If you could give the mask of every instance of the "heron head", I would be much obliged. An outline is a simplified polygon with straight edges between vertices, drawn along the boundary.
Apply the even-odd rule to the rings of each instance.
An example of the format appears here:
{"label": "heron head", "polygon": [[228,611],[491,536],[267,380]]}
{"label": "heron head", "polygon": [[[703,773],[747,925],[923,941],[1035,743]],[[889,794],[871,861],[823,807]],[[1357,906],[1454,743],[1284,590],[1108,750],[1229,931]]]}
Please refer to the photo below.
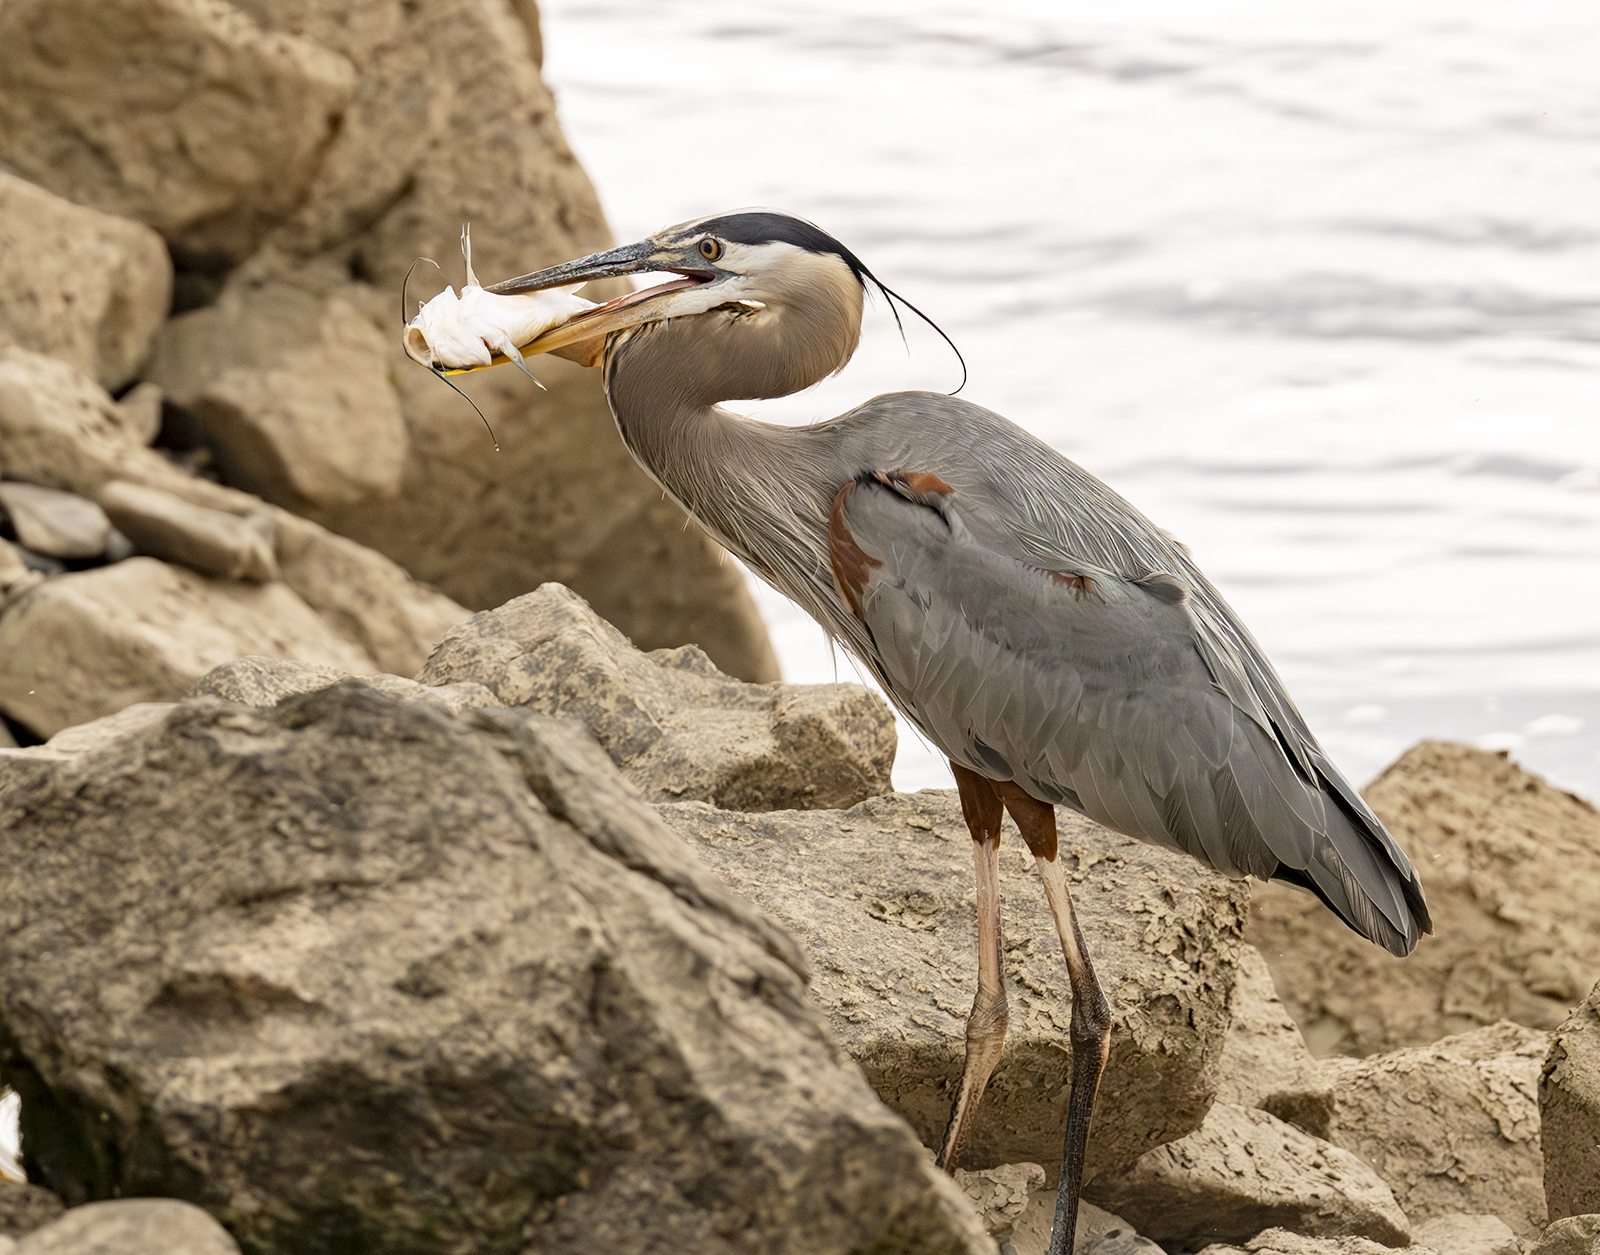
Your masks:
{"label": "heron head", "polygon": [[858,342],[865,283],[873,278],[853,252],[816,226],[786,214],[770,211],[744,211],[712,216],[666,228],[644,240],[493,285],[488,291],[511,296],[618,275],[651,273],[677,276],[577,314],[523,346],[524,353],[556,352],[590,366],[599,362],[611,337],[631,329],[683,319],[698,319],[694,331],[713,335],[735,353],[741,340],[752,342],[757,331],[773,335],[786,326],[792,339],[802,336],[809,366],[817,369],[811,381],[844,367]]}

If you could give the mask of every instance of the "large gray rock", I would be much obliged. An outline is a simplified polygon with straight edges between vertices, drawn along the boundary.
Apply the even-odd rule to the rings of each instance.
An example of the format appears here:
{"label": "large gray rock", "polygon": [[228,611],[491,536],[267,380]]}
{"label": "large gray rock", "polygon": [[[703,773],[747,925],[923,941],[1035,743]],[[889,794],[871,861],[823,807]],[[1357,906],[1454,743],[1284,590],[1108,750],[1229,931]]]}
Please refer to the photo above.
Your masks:
{"label": "large gray rock", "polygon": [[1095,1182],[1096,1201],[1129,1219],[1141,1233],[1163,1243],[1191,1249],[1211,1241],[1243,1241],[1274,1226],[1312,1237],[1366,1237],[1392,1247],[1410,1243],[1410,1225],[1385,1182],[1357,1156],[1314,1137],[1265,1112],[1217,1101],[1209,1111],[1201,1128],[1183,1139],[1151,1151],[1126,1170]]}
{"label": "large gray rock", "polygon": [[18,1242],[11,1255],[238,1255],[239,1247],[220,1224],[197,1206],[170,1199],[129,1199],[94,1203],[74,1208]]}
{"label": "large gray rock", "polygon": [[[141,224],[76,205],[0,169],[0,338],[67,361],[108,388],[128,383],[148,355],[154,335],[168,312],[173,272],[160,236]],[[4,76],[0,74],[0,99],[6,95]]]}
{"label": "large gray rock", "polygon": [[1248,938],[1266,956],[1280,994],[1300,1025],[1313,1055],[1365,1055],[1428,1043],[1505,1019],[1543,1030],[1553,1030],[1600,977],[1600,929],[1595,928],[1592,904],[1600,900],[1600,815],[1592,805],[1524,771],[1505,756],[1443,742],[1423,742],[1413,747],[1366,789],[1366,797],[1420,870],[1434,924],[1435,934],[1402,962],[1350,931],[1311,896],[1279,882],[1255,886]]}
{"label": "large gray rock", "polygon": [[1299,1029],[1278,995],[1265,960],[1252,945],[1243,946],[1230,1006],[1230,1025],[1219,1063],[1217,1099],[1237,1106],[1261,1109],[1320,1138],[1325,1135],[1332,1108],[1331,1085],[1323,1069],[1308,1051]]}
{"label": "large gray rock", "polygon": [[[734,814],[698,804],[662,805],[657,810],[729,884],[770,912],[798,937],[815,966],[812,992],[841,1044],[855,1057],[882,1098],[908,1119],[927,1145],[938,1146],[964,1059],[964,1023],[977,986],[972,844],[953,790],[876,797],[847,811]],[[1077,912],[1114,1018],[1110,1055],[1088,1151],[1091,1176],[1197,1129],[1213,1097],[1248,892],[1189,859],[1110,832],[1063,810],[1058,813],[1062,851]],[[1035,868],[1009,822],[1000,862],[1010,1026],[1004,1052],[983,1099],[965,1161],[969,1169],[1019,1162],[1059,1163],[1067,1097],[1071,1000],[1060,947]]]}
{"label": "large gray rock", "polygon": [[643,654],[569,589],[548,584],[493,611],[482,612],[449,631],[417,678],[430,685],[467,681],[485,684],[504,704],[581,720],[646,797],[656,801],[700,800],[738,811],[840,807],[889,791],[896,740],[893,717],[883,701],[860,685],[749,685],[722,674],[699,649],[692,646]]}
{"label": "large gray rock", "polygon": [[173,701],[188,694],[197,680],[218,665],[240,655],[265,654],[333,666],[347,673],[362,674],[378,670],[373,659],[337,633],[284,583],[263,585],[211,580],[150,558],[138,558],[51,579],[10,603],[0,615],[0,709],[46,738],[66,727],[104,716],[137,702]]}
{"label": "large gray rock", "polygon": [[994,1252],[975,1211],[831,1040],[805,994],[804,959],[778,925],[727,891],[652,815],[597,748],[573,726],[511,711],[480,711],[463,720],[350,683],[258,711],[205,697],[176,705],[124,735],[71,755],[46,747],[0,756],[0,1045],[5,1076],[24,1093],[24,1135],[45,1179],[70,1198],[155,1192],[199,1202],[253,1250],[316,1251],[703,1253]]}
{"label": "large gray rock", "polygon": [[1333,1101],[1327,1139],[1359,1156],[1377,1170],[1414,1223],[1453,1213],[1498,1215],[1523,1239],[1537,1233],[1546,1219],[1538,1101],[1538,1076],[1550,1042],[1547,1034],[1506,1022],[1434,1043],[1361,1060],[1328,1061]]}
{"label": "large gray rock", "polygon": [[1559,1219],[1552,1222],[1529,1251],[1529,1255],[1600,1255],[1600,1214],[1587,1214]]}
{"label": "large gray rock", "polygon": [[1551,1218],[1600,1213],[1600,984],[1596,985],[1585,1000],[1554,1033],[1540,1079],[1539,1098],[1546,1198]]}
{"label": "large gray rock", "polygon": [[355,88],[355,72],[345,57],[305,39],[265,30],[234,5],[208,0],[12,0],[0,9],[0,158],[16,172],[75,202],[147,223],[165,236],[197,249],[216,248],[242,258],[268,229],[302,203]]}

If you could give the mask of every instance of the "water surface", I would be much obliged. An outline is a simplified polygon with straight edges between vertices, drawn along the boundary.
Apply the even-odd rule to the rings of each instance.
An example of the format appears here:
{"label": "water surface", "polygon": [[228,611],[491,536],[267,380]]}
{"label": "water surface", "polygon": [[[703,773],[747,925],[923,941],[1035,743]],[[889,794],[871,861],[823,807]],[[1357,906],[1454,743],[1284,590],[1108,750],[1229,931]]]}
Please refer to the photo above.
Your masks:
{"label": "water surface", "polygon": [[[1502,749],[1565,787],[1600,797],[1600,424],[1600,7],[1568,4],[1135,2],[934,4],[868,0],[765,4],[719,0],[546,0],[546,68],[566,129],[622,240],[704,213],[752,205],[778,206],[818,221],[944,326],[964,351],[971,376],[963,395],[1019,422],[1103,478],[1187,544],[1263,645],[1326,747],[1359,783],[1419,736],[1440,736]],[[955,387],[960,371],[932,335],[912,327],[908,352],[880,304],[846,373],[801,396],[747,407],[767,421],[803,422],[835,414],[882,390]],[[855,678],[806,617],[755,583],[788,679]],[[901,789],[950,783],[942,761],[905,728],[895,778]]]}

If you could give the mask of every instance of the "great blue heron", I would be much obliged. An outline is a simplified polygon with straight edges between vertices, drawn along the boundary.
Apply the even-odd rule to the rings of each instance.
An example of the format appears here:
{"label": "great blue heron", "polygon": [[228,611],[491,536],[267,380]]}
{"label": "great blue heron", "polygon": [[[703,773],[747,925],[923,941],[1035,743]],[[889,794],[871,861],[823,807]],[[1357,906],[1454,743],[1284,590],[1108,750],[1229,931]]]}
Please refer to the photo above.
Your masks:
{"label": "great blue heron", "polygon": [[508,296],[645,271],[678,276],[569,318],[524,346],[599,365],[622,438],[642,467],[712,536],[810,614],[872,672],[904,715],[949,757],[976,855],[979,982],[966,1033],[966,1062],[939,1159],[955,1168],[1008,1024],[998,918],[998,843],[1002,810],[1010,811],[1036,861],[1065,955],[1071,986],[1071,1094],[1050,1252],[1070,1255],[1090,1117],[1109,1045],[1110,1014],[1078,928],[1057,850],[1054,806],[1068,805],[1109,828],[1188,853],[1229,876],[1285,879],[1316,894],[1352,928],[1401,956],[1431,927],[1422,892],[1405,854],[1324,754],[1256,643],[1179,545],[1100,481],[1002,417],[967,401],[922,391],[883,395],[833,420],[794,429],[747,420],[718,407],[725,399],[787,396],[843,368],[857,346],[867,283],[883,287],[851,251],[814,225],[777,212],[734,212],[668,228],[645,240],[497,284],[487,291]]}

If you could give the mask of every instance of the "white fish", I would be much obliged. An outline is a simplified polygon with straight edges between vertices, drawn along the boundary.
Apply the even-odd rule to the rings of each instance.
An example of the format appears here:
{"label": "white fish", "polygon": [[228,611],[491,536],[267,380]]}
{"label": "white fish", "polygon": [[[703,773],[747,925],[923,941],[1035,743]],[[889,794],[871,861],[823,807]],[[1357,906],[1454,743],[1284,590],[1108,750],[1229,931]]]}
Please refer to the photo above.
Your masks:
{"label": "white fish", "polygon": [[20,1096],[9,1089],[0,1090],[0,1181],[26,1183],[27,1178],[22,1166],[20,1156]]}
{"label": "white fish", "polygon": [[495,354],[501,354],[531,375],[522,359],[520,348],[544,332],[595,305],[572,294],[574,286],[520,295],[502,295],[489,292],[478,283],[471,264],[470,232],[464,227],[462,239],[468,279],[459,297],[450,286],[424,305],[405,328],[404,347],[410,358],[432,369],[452,370],[491,366]]}

